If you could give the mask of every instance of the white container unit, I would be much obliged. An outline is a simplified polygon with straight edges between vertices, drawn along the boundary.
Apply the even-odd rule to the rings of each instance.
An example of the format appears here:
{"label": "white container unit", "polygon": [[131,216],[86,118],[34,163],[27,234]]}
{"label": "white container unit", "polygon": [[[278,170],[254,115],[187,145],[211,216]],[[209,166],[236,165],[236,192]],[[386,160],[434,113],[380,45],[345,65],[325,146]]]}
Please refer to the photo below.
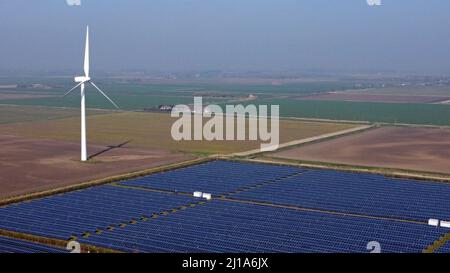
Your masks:
{"label": "white container unit", "polygon": [[203,194],[202,192],[197,191],[193,193],[193,196],[197,198],[201,198]]}
{"label": "white container unit", "polygon": [[212,196],[211,193],[203,193],[202,197],[206,199],[207,200],[211,200]]}
{"label": "white container unit", "polygon": [[439,220],[437,219],[429,219],[428,221],[428,225],[433,226],[437,226],[435,227],[439,226]]}
{"label": "white container unit", "polygon": [[450,221],[440,221],[440,225],[441,227],[450,228]]}

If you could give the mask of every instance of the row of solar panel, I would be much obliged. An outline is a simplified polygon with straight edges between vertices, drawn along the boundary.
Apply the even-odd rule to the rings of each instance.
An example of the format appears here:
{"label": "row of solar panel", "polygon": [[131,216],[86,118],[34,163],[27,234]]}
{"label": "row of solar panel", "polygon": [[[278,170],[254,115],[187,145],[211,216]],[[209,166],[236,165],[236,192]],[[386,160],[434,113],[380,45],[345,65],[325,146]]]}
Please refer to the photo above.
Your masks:
{"label": "row of solar panel", "polygon": [[239,188],[260,183],[279,179],[305,171],[305,169],[291,167],[246,163],[240,163],[225,161],[213,161],[206,163],[192,166],[167,172],[159,173],[143,177],[122,182],[123,185],[144,187],[191,193],[195,191],[207,192],[216,195],[224,194],[235,190]]}
{"label": "row of solar panel", "polygon": [[363,174],[325,170],[309,170],[300,175],[289,177],[274,183],[232,195],[234,198],[292,205],[301,207],[368,215],[427,221],[429,218],[446,219],[450,220],[449,198],[450,194],[450,184],[435,182],[410,180],[390,178],[379,175]]}
{"label": "row of solar panel", "polygon": [[22,240],[16,239],[0,236],[0,253],[68,253],[68,251],[64,249],[54,248],[56,247],[50,247],[42,244],[34,243]]}
{"label": "row of solar panel", "polygon": [[[143,217],[149,218],[153,213],[179,208],[199,200],[177,194],[162,193],[111,186],[101,186],[7,206],[0,209],[0,228],[54,238],[67,239],[74,234],[78,236],[87,231],[92,235],[82,241],[97,245],[128,251],[161,252],[254,252],[364,252],[366,240],[379,240],[388,252],[419,252],[442,234],[442,229],[417,224],[338,216],[301,212],[286,209],[212,201],[203,206],[186,209],[157,218],[109,231],[107,227]],[[335,183],[330,184],[340,198],[327,198],[335,194],[321,185],[335,178],[349,191],[358,186],[353,184],[360,179],[361,183],[368,183],[367,191],[378,191],[370,184],[383,177],[335,172],[334,176],[324,171],[317,171],[269,165],[216,161],[164,173],[147,176],[142,180],[134,180],[121,183],[127,185],[136,181],[143,187],[167,189],[173,191],[190,191],[197,181],[201,181],[195,189],[218,194],[223,194],[245,186],[267,182],[269,178],[277,182],[259,188],[265,202],[282,202],[274,198],[285,197],[296,204],[301,199],[289,199],[291,194],[312,194],[303,198],[310,201],[316,198],[318,207],[329,204],[349,209],[351,201],[360,207],[360,200],[345,195]],[[389,181],[382,180],[379,186],[385,190]],[[264,191],[280,184],[280,189],[274,188],[272,193]],[[431,188],[440,186],[440,183],[428,183]],[[103,233],[95,234],[95,229],[102,229]],[[241,194],[253,194],[253,189]],[[409,207],[399,207],[407,212]],[[358,175],[349,179],[348,175]],[[304,180],[296,180],[302,177],[308,178]]]}
{"label": "row of solar panel", "polygon": [[172,194],[149,192],[106,185],[49,197],[7,206],[0,209],[0,228],[8,230],[67,240],[74,235],[78,237],[87,232],[93,233],[98,229],[105,229],[110,226],[128,222],[134,219],[138,220],[142,217],[151,217],[153,213],[157,213],[190,204],[199,200],[189,197]]}
{"label": "row of solar panel", "polygon": [[[201,191],[223,194],[249,185],[253,185],[269,181],[277,181],[277,183],[237,195],[240,198],[294,205],[331,210],[390,217],[399,217],[407,219],[427,220],[429,218],[450,219],[450,212],[445,205],[447,196],[450,191],[450,185],[440,183],[388,178],[378,175],[364,174],[317,170],[308,170],[291,167],[221,161],[216,161],[204,164],[123,182],[126,185],[188,192]],[[321,202],[320,207],[315,206]],[[294,176],[299,173],[303,175]]]}
{"label": "row of solar panel", "polygon": [[320,213],[295,211],[295,210],[229,202],[215,200],[202,205],[175,213],[167,217],[162,217],[100,234],[84,238],[81,242],[117,249],[129,252],[367,252],[367,244],[372,241],[376,241],[381,244],[382,252],[420,252],[443,233],[442,228],[431,228],[427,225],[345,216],[339,216]]}

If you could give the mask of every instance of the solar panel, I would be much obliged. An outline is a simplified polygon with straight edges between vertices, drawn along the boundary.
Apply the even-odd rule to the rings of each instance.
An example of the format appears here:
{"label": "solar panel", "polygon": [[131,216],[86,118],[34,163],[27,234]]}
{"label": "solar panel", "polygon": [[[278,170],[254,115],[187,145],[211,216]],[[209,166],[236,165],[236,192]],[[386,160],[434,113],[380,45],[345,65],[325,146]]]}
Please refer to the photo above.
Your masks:
{"label": "solar panel", "polygon": [[310,170],[300,175],[290,177],[275,183],[232,195],[234,198],[299,206],[300,207],[376,216],[425,221],[431,218],[435,218],[443,220],[450,219],[450,209],[448,205],[450,200],[450,184],[427,181],[420,181],[391,178],[380,175],[344,172],[325,170]]}
{"label": "solar panel", "polygon": [[[382,252],[420,252],[449,230],[430,226],[426,223],[429,218],[450,219],[450,211],[447,207],[450,191],[450,185],[442,183],[389,178],[378,175],[319,170],[282,166],[224,161],[219,160],[175,170],[154,174],[109,185],[94,187],[10,205],[0,208],[0,229],[66,240],[73,236],[83,243],[130,252],[367,252],[367,242],[376,241],[381,244]],[[213,198],[209,201],[191,196],[194,191],[213,193]],[[14,252],[14,246],[7,246],[0,250]],[[448,251],[449,246],[445,245],[437,251]]]}
{"label": "solar panel", "polygon": [[82,242],[133,252],[359,252],[363,253],[369,251],[365,248],[370,241],[380,242],[383,252],[420,252],[444,232],[441,228],[431,228],[427,225],[345,216],[340,216],[309,212],[301,212],[288,209],[220,201],[214,201],[166,217],[162,217],[134,225],[82,239]]}
{"label": "solar panel", "polygon": [[196,191],[208,192],[217,195],[224,194],[238,189],[239,188],[264,182],[272,181],[304,171],[298,168],[282,166],[273,166],[265,164],[258,164],[237,162],[221,161],[210,162],[162,173],[155,174],[122,182],[123,185],[167,190],[192,193]]}
{"label": "solar panel", "polygon": [[0,236],[0,253],[68,253],[67,250],[54,247],[47,246],[42,244],[29,242],[27,241]]}
{"label": "solar panel", "polygon": [[23,202],[17,205],[12,205],[0,208],[0,228],[9,230],[62,239],[67,239],[74,235],[78,237],[87,231],[92,233],[99,229],[105,229],[112,225],[118,225],[122,223],[127,223],[133,219],[138,219],[144,216],[150,217],[154,213],[198,201],[190,197],[176,195],[172,194],[149,192],[106,185],[50,197],[34,200],[30,202]]}

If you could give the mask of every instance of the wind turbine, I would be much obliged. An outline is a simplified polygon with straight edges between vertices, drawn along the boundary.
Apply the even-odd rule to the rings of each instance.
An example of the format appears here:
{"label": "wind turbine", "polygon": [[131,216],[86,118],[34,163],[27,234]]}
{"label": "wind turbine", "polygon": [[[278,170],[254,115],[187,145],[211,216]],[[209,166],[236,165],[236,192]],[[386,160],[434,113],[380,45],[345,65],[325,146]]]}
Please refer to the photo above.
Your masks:
{"label": "wind turbine", "polygon": [[75,76],[74,81],[78,83],[78,84],[68,91],[64,96],[65,97],[71,93],[80,86],[81,88],[81,161],[88,161],[87,152],[86,129],[86,119],[85,100],[86,102],[85,85],[90,84],[102,95],[116,108],[119,109],[116,103],[107,96],[92,80],[89,75],[90,62],[89,61],[89,26],[87,26],[86,37],[85,53],[84,64],[84,70],[85,76]]}

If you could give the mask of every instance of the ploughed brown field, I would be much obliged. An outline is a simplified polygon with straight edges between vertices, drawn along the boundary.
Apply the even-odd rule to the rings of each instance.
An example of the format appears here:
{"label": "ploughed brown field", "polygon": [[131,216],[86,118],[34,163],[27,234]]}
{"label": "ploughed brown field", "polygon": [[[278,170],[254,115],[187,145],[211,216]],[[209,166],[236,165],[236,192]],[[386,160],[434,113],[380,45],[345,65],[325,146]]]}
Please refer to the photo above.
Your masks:
{"label": "ploughed brown field", "polygon": [[382,94],[362,94],[342,92],[335,92],[337,93],[316,94],[318,95],[303,96],[296,99],[303,100],[313,100],[336,101],[368,102],[396,103],[437,103],[444,102],[450,100],[450,96],[419,95],[404,95]]}
{"label": "ploughed brown field", "polygon": [[368,166],[388,168],[404,169],[429,172],[450,173],[450,129],[417,128],[397,127],[383,127],[352,135],[342,137],[332,140],[304,146],[301,146],[271,154],[271,156],[282,158],[298,160],[324,162],[363,166]]}
{"label": "ploughed brown field", "polygon": [[[88,152],[90,156],[94,156],[90,162],[84,163],[79,162],[80,144],[55,140],[31,139],[7,135],[0,135],[0,144],[1,148],[0,157],[0,198],[2,198],[45,190],[125,173],[192,159],[194,157],[183,154],[170,152],[164,149],[143,150],[134,148],[126,143],[121,147],[94,145],[88,146]],[[119,146],[120,142],[114,146]]]}

